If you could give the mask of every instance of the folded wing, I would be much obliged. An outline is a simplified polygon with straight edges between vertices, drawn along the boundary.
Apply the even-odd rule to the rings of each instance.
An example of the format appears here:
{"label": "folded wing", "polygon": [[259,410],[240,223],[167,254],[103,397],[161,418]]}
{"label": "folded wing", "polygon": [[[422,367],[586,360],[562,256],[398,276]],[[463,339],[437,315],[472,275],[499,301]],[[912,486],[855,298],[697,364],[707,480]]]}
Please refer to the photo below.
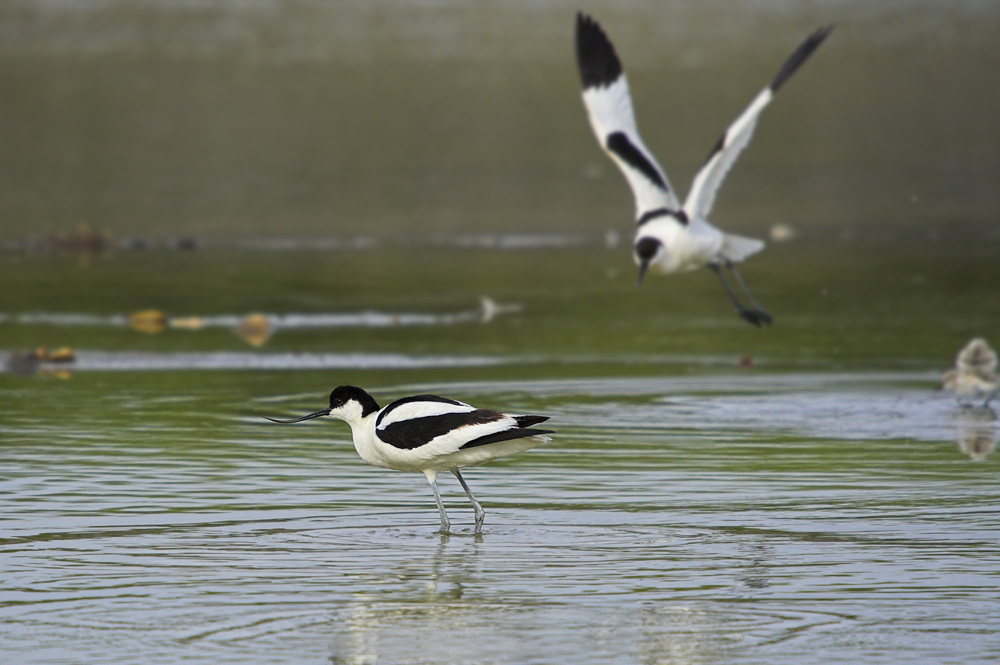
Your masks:
{"label": "folded wing", "polygon": [[508,440],[546,434],[551,432],[530,427],[548,419],[544,416],[514,416],[491,410],[478,409],[464,403],[431,395],[419,395],[394,402],[383,409],[376,420],[376,435],[384,442],[396,448],[418,451],[429,459],[456,452],[461,449],[481,446]]}

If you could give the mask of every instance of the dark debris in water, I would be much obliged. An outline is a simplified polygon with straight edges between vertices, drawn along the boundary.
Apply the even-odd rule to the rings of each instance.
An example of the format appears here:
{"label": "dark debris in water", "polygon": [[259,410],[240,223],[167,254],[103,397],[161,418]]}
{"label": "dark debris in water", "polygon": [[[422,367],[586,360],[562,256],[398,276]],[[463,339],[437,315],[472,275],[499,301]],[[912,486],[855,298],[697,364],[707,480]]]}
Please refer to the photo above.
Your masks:
{"label": "dark debris in water", "polygon": [[197,239],[189,236],[171,238],[164,241],[136,238],[118,238],[107,228],[96,230],[85,224],[81,224],[72,230],[29,236],[8,242],[6,246],[8,250],[17,252],[54,254],[84,257],[110,255],[117,251],[137,251],[162,248],[172,250],[187,251],[199,248],[203,243]]}
{"label": "dark debris in water", "polygon": [[76,355],[73,350],[68,347],[62,347],[51,351],[46,347],[39,347],[32,351],[13,351],[6,358],[4,367],[7,372],[16,376],[28,376],[38,373],[52,373],[64,378],[68,376],[67,367],[71,366],[76,360]]}

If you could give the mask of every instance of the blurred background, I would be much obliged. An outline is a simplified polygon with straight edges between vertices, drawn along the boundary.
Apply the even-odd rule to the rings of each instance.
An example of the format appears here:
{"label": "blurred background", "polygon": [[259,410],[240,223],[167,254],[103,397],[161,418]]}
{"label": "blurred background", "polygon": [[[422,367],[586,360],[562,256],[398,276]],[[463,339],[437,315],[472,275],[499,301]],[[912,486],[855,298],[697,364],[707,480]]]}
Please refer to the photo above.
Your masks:
{"label": "blurred background", "polygon": [[[5,0],[0,3],[0,457],[0,544],[6,588],[0,590],[0,650],[30,662],[146,662],[541,662],[784,662],[995,662],[998,422],[992,409],[964,409],[937,387],[959,349],[975,335],[1000,344],[1000,86],[1000,3],[977,0],[507,1],[411,0]],[[632,195],[594,139],[581,102],[572,35],[576,11],[590,12],[607,31],[627,70],[642,136],[682,194],[718,137],[810,32],[832,22],[837,29],[762,114],[754,138],[721,188],[711,220],[725,230],[769,241],[741,272],[776,324],[762,331],[743,323],[708,270],[634,283]],[[260,420],[314,411],[343,382],[364,386],[382,402],[430,391],[493,408],[552,415],[555,443],[469,477],[489,515],[484,539],[433,537],[437,516],[422,479],[363,467],[344,427],[326,423],[282,429]],[[457,637],[435,641],[420,661],[412,648],[432,634]],[[456,505],[451,515],[460,532],[468,516]],[[462,492],[445,485],[449,507]]]}
{"label": "blurred background", "polygon": [[[416,301],[436,315],[476,306],[482,296],[528,299],[547,286],[555,296],[528,309],[555,320],[512,342],[521,351],[565,349],[566,334],[545,335],[560,320],[585,338],[574,351],[602,354],[624,350],[761,352],[835,357],[852,347],[864,356],[939,353],[942,361],[968,334],[985,334],[1000,310],[978,290],[996,278],[1000,98],[996,84],[1000,7],[984,2],[749,2],[505,3],[425,2],[14,0],[0,6],[0,235],[4,283],[0,313],[53,312],[122,315],[151,309],[175,316],[401,308]],[[592,138],[582,106],[573,53],[572,19],[577,8],[594,13],[612,35],[628,71],[643,136],[682,193],[719,135],[801,40],[819,24],[836,23],[837,31],[762,117],[756,136],[724,184],[712,220],[731,232],[783,241],[746,265],[747,278],[780,323],[767,338],[738,326],[710,274],[687,275],[635,288],[630,256],[632,201],[623,179]],[[66,343],[27,327],[6,325],[4,347]],[[843,333],[820,350],[808,334],[789,344],[789,324]],[[903,345],[853,334],[886,322],[908,333]],[[661,330],[692,325],[709,329],[709,345],[696,347]],[[129,254],[146,250],[211,250],[200,258]],[[480,330],[447,343],[482,350]],[[635,317],[616,337],[603,326]],[[81,261],[48,260],[53,253],[84,255]],[[719,327],[738,336],[720,347]],[[563,316],[562,307],[575,308],[585,321]]]}
{"label": "blurred background", "polygon": [[185,235],[208,240],[274,236],[308,238],[362,234],[424,238],[438,233],[489,232],[630,233],[630,193],[592,139],[581,104],[572,41],[574,11],[593,11],[617,44],[632,84],[640,129],[682,192],[717,138],[799,42],[819,24],[836,23],[836,34],[765,115],[753,143],[729,178],[714,216],[723,227],[763,236],[777,220],[810,230],[902,226],[909,230],[991,224],[1000,196],[997,186],[1000,99],[994,77],[1000,63],[996,37],[1000,10],[994,3],[963,0],[792,2],[778,0],[608,3],[340,1],[11,0],[0,7],[0,143],[3,147],[0,227],[7,242],[35,234],[65,231],[83,223],[124,237],[163,238]]}

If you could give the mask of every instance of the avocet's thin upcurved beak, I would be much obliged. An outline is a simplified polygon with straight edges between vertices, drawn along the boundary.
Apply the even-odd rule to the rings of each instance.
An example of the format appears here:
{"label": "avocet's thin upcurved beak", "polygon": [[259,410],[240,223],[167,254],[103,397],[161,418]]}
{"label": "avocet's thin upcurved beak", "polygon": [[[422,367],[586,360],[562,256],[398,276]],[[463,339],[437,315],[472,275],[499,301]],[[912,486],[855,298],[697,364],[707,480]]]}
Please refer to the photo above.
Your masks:
{"label": "avocet's thin upcurved beak", "polygon": [[644,276],[649,266],[649,261],[642,261],[639,266],[637,285],[641,285],[643,281]]}
{"label": "avocet's thin upcurved beak", "polygon": [[329,415],[331,411],[331,408],[326,408],[297,418],[285,420],[276,419],[264,416],[268,420],[280,424],[290,424]]}

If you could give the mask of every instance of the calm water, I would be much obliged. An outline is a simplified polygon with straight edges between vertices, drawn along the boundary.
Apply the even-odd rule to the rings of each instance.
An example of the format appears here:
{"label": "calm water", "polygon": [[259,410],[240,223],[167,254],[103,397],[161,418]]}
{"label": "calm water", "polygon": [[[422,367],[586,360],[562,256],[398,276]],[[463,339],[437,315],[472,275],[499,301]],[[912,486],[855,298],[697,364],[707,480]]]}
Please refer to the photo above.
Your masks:
{"label": "calm water", "polygon": [[[1000,423],[992,411],[961,409],[934,386],[967,336],[996,328],[994,238],[985,236],[975,246],[910,239],[903,257],[888,263],[878,242],[868,251],[822,241],[779,246],[745,271],[778,323],[760,332],[737,320],[707,272],[635,287],[624,252],[599,245],[538,250],[371,249],[359,252],[161,252],[90,259],[6,255],[1,268],[25,287],[5,294],[0,331],[12,350],[69,345],[77,354],[73,364],[43,363],[33,376],[0,375],[2,442],[0,639],[8,662],[485,663],[852,662],[995,662],[1000,653],[998,632]],[[381,400],[428,390],[503,409],[552,415],[553,444],[466,474],[488,513],[482,538],[472,536],[472,514],[455,482],[442,481],[456,534],[441,538],[432,497],[423,477],[368,468],[356,457],[346,426],[319,421],[281,428],[261,419],[315,410],[342,381],[365,385]],[[257,348],[233,333],[250,311],[268,312],[277,329]],[[168,322],[158,333],[130,328],[130,312],[160,305]],[[488,285],[502,311],[484,322],[479,297]],[[789,282],[798,260],[812,267]],[[358,274],[356,292],[337,287]],[[878,292],[868,287],[889,266]]]}

